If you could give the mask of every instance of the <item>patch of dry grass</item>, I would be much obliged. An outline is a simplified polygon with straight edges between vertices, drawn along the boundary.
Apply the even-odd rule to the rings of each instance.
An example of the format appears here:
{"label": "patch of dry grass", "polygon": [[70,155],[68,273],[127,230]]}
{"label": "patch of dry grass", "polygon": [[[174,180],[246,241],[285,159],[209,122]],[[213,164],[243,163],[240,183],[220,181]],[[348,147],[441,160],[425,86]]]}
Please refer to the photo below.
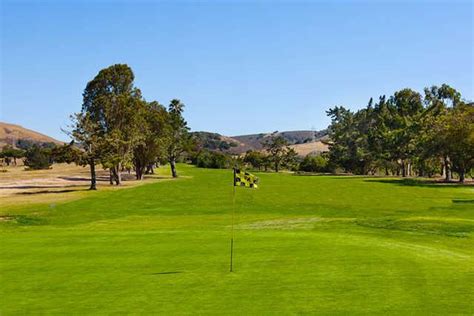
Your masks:
{"label": "patch of dry grass", "polygon": [[[35,203],[54,203],[67,201],[80,198],[91,193],[88,189],[90,184],[90,179],[89,168],[79,166],[72,164],[54,164],[51,169],[43,170],[26,170],[24,166],[8,166],[4,168],[8,171],[0,173],[0,203],[3,207],[12,206],[18,206]],[[116,190],[139,185],[160,179],[169,177],[165,175],[151,175],[146,177],[145,181],[138,181],[134,179],[134,174],[123,173],[124,182],[121,186],[112,186],[109,184],[108,171],[99,169],[97,172],[97,184],[98,190]]]}

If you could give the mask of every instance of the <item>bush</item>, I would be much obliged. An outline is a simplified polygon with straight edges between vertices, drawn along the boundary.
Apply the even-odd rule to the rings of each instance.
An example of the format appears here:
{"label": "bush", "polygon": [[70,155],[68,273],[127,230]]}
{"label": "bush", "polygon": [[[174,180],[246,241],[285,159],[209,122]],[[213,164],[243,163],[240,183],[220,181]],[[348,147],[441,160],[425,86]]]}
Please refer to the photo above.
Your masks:
{"label": "bush", "polygon": [[204,168],[209,168],[220,169],[231,168],[233,163],[232,157],[223,153],[207,151],[202,151],[195,157],[194,162],[197,167]]}
{"label": "bush", "polygon": [[53,162],[51,150],[50,148],[42,148],[37,145],[33,145],[30,149],[27,150],[26,154],[25,165],[29,167],[29,169],[37,170],[42,169],[49,169]]}
{"label": "bush", "polygon": [[328,169],[329,162],[326,156],[320,155],[315,156],[311,155],[307,155],[300,164],[299,169],[300,171],[311,172],[329,172],[329,167]]}

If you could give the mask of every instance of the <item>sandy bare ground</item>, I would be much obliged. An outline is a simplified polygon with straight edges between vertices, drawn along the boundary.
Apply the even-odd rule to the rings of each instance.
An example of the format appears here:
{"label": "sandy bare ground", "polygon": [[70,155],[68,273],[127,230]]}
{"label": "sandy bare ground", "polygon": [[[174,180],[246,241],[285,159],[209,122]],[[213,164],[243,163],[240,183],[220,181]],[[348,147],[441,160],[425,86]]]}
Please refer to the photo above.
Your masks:
{"label": "sandy bare ground", "polygon": [[[0,206],[10,206],[19,204],[39,202],[56,202],[68,200],[81,197],[88,190],[90,183],[90,178],[89,169],[86,167],[77,166],[73,164],[54,164],[51,169],[45,170],[25,170],[24,166],[11,166],[4,168],[8,172],[0,172]],[[136,181],[133,174],[123,173],[122,176],[124,183],[119,187],[109,185],[109,171],[97,169],[97,184],[99,190],[112,190],[148,183],[150,179],[143,181]],[[153,179],[159,179],[156,175]]]}
{"label": "sandy bare ground", "polygon": [[[58,164],[47,170],[43,170],[27,171],[23,166],[9,167],[6,168],[7,172],[0,173],[0,196],[7,196],[21,193],[24,194],[31,194],[43,191],[47,191],[53,189],[61,189],[68,188],[72,189],[87,186],[90,180],[88,169],[83,167],[72,165],[62,164]],[[99,171],[99,180],[105,181],[106,171]]]}

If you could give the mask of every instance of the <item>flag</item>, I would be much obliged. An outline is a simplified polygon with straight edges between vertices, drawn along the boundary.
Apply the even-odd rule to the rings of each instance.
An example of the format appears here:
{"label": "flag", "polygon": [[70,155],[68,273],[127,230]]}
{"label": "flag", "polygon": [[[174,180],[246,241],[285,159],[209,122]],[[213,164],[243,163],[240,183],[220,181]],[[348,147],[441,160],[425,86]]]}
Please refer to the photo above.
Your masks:
{"label": "flag", "polygon": [[258,182],[258,177],[254,176],[254,175],[244,171],[242,171],[239,169],[234,169],[234,186],[239,186],[251,188],[258,188],[257,184]]}

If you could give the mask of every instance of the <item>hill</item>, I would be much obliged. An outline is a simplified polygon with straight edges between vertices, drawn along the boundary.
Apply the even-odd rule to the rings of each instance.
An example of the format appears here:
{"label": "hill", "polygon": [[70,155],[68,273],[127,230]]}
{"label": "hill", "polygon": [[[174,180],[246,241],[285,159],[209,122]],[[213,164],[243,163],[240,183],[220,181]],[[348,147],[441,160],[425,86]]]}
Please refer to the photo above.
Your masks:
{"label": "hill", "polygon": [[[200,131],[192,133],[198,140],[201,147],[212,151],[220,151],[235,154],[242,154],[249,150],[263,150],[262,142],[263,142],[274,133],[266,133],[243,135],[234,136],[230,137],[211,132]],[[327,130],[315,131],[302,130],[300,131],[290,131],[276,132],[275,134],[283,137],[298,154],[302,156],[312,153],[327,151],[327,146],[324,142],[327,137]],[[20,140],[24,140],[37,143],[54,143],[59,145],[64,143],[53,138],[35,131],[25,128],[19,125],[0,122],[0,148],[7,144],[14,145]]]}
{"label": "hill", "polygon": [[[202,147],[211,150],[216,150],[236,154],[242,154],[249,150],[263,150],[263,146],[262,143],[274,133],[266,133],[243,135],[228,137],[216,133],[202,132],[194,132],[194,134],[198,139]],[[327,146],[324,142],[327,138],[327,130],[315,131],[301,130],[303,131],[290,131],[276,132],[275,134],[284,138],[289,143],[291,147],[295,149],[299,155],[304,156],[311,153],[327,151]]]}
{"label": "hill", "polygon": [[48,136],[29,129],[23,127],[19,125],[11,124],[3,122],[0,122],[0,147],[3,147],[5,145],[15,145],[18,140],[26,140],[37,143],[48,143],[63,144],[62,142]]}

